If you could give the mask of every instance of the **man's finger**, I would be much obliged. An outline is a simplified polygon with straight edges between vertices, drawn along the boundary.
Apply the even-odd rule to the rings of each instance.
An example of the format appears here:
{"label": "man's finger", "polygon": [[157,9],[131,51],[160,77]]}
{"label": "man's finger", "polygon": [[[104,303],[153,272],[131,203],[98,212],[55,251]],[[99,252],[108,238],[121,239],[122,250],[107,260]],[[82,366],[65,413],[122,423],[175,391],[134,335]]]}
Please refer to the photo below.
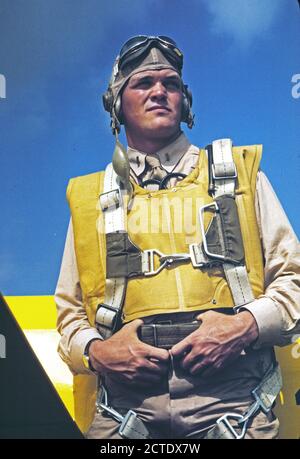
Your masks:
{"label": "man's finger", "polygon": [[195,354],[192,350],[186,354],[181,363],[182,368],[186,370],[189,370],[195,363],[203,360],[204,359],[200,356],[196,354]]}
{"label": "man's finger", "polygon": [[137,332],[138,328],[144,323],[141,319],[136,319],[131,322],[125,325],[129,332],[129,330]]}
{"label": "man's finger", "polygon": [[191,366],[189,370],[189,373],[192,375],[197,375],[201,374],[201,376],[208,374],[209,376],[210,372],[214,373],[214,370],[212,370],[212,366],[207,364],[205,358],[202,359],[202,360],[195,362]]}
{"label": "man's finger", "polygon": [[170,353],[175,357],[183,354],[191,349],[191,344],[189,338],[190,337],[187,337],[175,345],[170,349]]}
{"label": "man's finger", "polygon": [[169,352],[165,349],[163,349],[156,347],[143,343],[144,345],[145,353],[145,357],[146,357],[152,361],[156,359],[159,361],[166,362],[168,361],[170,357]]}

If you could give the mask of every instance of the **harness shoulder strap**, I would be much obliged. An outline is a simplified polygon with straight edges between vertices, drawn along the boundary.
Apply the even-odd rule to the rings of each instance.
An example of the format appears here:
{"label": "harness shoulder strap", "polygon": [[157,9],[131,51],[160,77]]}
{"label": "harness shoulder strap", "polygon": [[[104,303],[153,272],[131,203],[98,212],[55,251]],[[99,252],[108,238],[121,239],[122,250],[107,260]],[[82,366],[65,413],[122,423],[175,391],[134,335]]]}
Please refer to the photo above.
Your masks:
{"label": "harness shoulder strap", "polygon": [[[235,159],[239,160],[240,150],[236,150],[234,155],[231,139],[220,139],[215,141],[207,148],[209,169],[209,193],[213,195],[214,201],[215,215],[207,233],[204,232],[203,226],[205,225],[201,224],[202,230],[203,242],[202,247],[205,254],[208,258],[222,261],[224,272],[237,310],[242,306],[254,300],[254,298],[245,263],[245,255],[237,208],[235,201],[235,194],[238,176]],[[208,249],[209,245],[216,247],[216,242],[215,237],[217,233],[219,249],[217,253],[213,253]],[[252,168],[254,168],[258,155],[248,154],[248,162],[252,161]],[[241,164],[245,167],[237,168],[244,173],[247,174],[247,169],[244,163]],[[201,211],[211,210],[211,206],[205,206],[208,208]],[[201,215],[200,211],[200,223],[202,223]]]}
{"label": "harness shoulder strap", "polygon": [[[125,217],[124,202],[117,176],[113,169],[111,162],[107,167],[105,172],[103,192],[100,196],[100,204],[101,208],[104,213],[104,226],[105,230],[107,251],[110,249],[111,243],[110,235],[113,234],[117,235],[125,232]],[[109,338],[114,332],[118,326],[121,317],[122,309],[126,291],[127,281],[125,276],[121,277],[109,277],[107,274],[106,279],[104,303],[98,306],[95,319],[98,330],[105,340]]]}

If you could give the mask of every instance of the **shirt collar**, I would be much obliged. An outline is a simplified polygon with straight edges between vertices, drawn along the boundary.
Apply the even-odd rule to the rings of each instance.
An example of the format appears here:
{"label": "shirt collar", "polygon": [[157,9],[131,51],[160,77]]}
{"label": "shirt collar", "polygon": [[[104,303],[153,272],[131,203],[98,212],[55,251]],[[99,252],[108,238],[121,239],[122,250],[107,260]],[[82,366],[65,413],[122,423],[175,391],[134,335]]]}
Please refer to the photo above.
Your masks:
{"label": "shirt collar", "polygon": [[[156,154],[159,158],[162,166],[167,172],[171,172],[179,161],[187,151],[191,148],[191,144],[183,132],[182,132],[180,136],[168,145],[157,151]],[[145,158],[147,155],[147,153],[128,147],[127,150],[130,165],[136,175],[139,176],[142,174],[145,169]]]}

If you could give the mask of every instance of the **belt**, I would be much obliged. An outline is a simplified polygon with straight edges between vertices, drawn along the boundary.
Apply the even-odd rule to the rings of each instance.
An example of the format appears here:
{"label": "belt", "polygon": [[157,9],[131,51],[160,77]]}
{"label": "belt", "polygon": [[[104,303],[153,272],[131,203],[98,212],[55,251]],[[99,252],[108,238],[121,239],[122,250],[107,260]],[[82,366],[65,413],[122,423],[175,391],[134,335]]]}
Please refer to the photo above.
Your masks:
{"label": "belt", "polygon": [[139,339],[145,343],[158,348],[169,349],[183,339],[199,328],[201,321],[195,321],[188,323],[155,324],[143,325],[139,328],[138,333]]}

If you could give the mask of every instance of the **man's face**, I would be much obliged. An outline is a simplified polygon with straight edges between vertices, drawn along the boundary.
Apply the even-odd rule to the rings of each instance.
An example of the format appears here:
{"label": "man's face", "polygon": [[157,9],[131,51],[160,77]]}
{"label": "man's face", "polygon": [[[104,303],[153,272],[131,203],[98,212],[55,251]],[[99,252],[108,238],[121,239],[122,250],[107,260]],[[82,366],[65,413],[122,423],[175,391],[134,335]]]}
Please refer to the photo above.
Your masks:
{"label": "man's face", "polygon": [[180,125],[182,106],[182,84],[179,76],[173,69],[163,69],[161,70],[154,70],[144,71],[134,75],[130,78],[122,94],[122,114],[126,130],[140,137],[150,139],[154,136],[164,138],[170,137],[178,131]]}

